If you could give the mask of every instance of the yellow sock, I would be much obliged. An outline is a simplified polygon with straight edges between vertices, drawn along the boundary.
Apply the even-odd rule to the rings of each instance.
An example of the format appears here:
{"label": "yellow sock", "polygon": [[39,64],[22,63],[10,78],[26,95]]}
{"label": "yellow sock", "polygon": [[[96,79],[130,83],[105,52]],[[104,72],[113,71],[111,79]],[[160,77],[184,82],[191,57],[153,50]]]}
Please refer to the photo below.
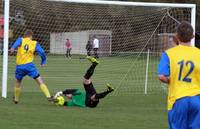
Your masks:
{"label": "yellow sock", "polygon": [[51,97],[50,96],[49,90],[48,89],[46,85],[45,84],[41,84],[40,87],[41,91],[44,93],[47,98]]}
{"label": "yellow sock", "polygon": [[20,92],[20,88],[16,87],[15,88],[15,94],[14,92],[15,98],[14,97],[15,101],[19,101]]}

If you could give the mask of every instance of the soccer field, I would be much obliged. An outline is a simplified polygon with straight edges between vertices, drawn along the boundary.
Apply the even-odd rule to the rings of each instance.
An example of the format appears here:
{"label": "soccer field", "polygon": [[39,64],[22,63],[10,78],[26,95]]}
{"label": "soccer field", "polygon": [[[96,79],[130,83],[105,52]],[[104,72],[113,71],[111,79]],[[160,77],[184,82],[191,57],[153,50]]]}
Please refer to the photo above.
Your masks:
{"label": "soccer field", "polygon": [[[124,58],[120,56],[113,57],[108,57],[100,58],[100,63],[97,67],[93,77],[93,82],[98,92],[105,89],[105,84],[108,82],[117,88],[115,92],[111,94],[101,101],[97,108],[93,109],[87,108],[70,107],[70,108],[59,107],[47,102],[44,96],[33,80],[27,77],[23,79],[20,103],[16,105],[12,103],[13,89],[14,81],[15,57],[9,57],[9,67],[8,90],[8,99],[0,99],[0,129],[167,129],[166,93],[165,92],[157,80],[153,81],[156,70],[155,62],[157,63],[155,58],[150,58],[149,67],[149,73],[148,94],[144,95],[144,87],[143,87],[145,75],[146,58],[133,59],[133,57],[128,58]],[[67,59],[63,56],[52,56],[48,55],[47,66],[44,68],[39,68],[39,63],[40,59],[36,58],[35,60],[41,75],[48,86],[51,93],[53,94],[58,91],[67,88],[79,88],[83,89],[82,82],[82,77],[86,70],[90,64],[86,59],[79,59],[79,56],[73,57],[71,60]],[[1,70],[2,72],[2,65]]]}

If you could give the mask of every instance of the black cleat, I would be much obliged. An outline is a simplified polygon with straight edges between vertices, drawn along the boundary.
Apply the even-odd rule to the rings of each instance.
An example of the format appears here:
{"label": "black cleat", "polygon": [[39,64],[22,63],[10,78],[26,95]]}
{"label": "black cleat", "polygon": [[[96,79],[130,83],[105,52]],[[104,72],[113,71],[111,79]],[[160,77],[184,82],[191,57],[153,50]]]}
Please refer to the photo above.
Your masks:
{"label": "black cleat", "polygon": [[14,96],[13,95],[13,100],[14,104],[18,104],[18,101],[16,101]]}
{"label": "black cleat", "polygon": [[50,96],[52,97],[47,97],[47,100],[50,102],[54,102],[55,98],[54,100],[54,96]]}

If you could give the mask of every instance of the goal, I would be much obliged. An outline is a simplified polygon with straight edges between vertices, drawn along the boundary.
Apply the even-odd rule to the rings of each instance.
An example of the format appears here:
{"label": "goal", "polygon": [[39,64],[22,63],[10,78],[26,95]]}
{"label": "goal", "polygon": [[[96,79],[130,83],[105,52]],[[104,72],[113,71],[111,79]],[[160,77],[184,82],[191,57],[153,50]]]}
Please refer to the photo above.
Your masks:
{"label": "goal", "polygon": [[[45,69],[38,68],[51,91],[61,90],[65,86],[81,87],[81,77],[84,72],[88,62],[84,59],[87,53],[85,48],[88,41],[92,42],[94,36],[98,37],[100,46],[98,51],[100,63],[94,76],[94,83],[98,85],[97,89],[103,89],[106,82],[110,82],[116,89],[115,95],[125,95],[155,93],[164,92],[164,88],[161,83],[157,80],[157,67],[161,53],[174,45],[172,40],[172,36],[178,24],[182,21],[189,21],[195,29],[196,4],[179,4],[157,3],[130,2],[90,0],[6,0],[4,4],[4,54],[1,58],[2,66],[1,72],[2,78],[2,96],[6,97],[8,92],[12,92],[12,86],[14,83],[14,68],[15,57],[10,55],[8,49],[17,38],[18,36],[22,36],[26,29],[32,29],[34,34],[33,38],[41,43],[41,46],[44,48],[48,58],[47,62],[49,62]],[[67,38],[72,42],[72,59],[65,58],[66,51],[65,44]],[[25,87],[24,91],[33,91],[35,90]],[[31,85],[27,79],[25,78],[25,85]],[[12,33],[12,38],[9,38],[9,28]],[[36,65],[39,61],[36,55]]]}

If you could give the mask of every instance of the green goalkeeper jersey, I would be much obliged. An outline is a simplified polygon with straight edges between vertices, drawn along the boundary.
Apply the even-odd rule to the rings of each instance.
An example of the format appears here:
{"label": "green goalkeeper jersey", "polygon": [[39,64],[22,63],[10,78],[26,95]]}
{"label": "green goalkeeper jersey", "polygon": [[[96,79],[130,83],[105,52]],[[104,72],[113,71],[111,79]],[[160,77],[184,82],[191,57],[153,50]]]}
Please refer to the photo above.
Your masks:
{"label": "green goalkeeper jersey", "polygon": [[85,102],[86,96],[86,92],[85,92],[81,90],[78,90],[72,95],[72,99],[71,100],[67,102],[67,106],[73,106],[86,107]]}

